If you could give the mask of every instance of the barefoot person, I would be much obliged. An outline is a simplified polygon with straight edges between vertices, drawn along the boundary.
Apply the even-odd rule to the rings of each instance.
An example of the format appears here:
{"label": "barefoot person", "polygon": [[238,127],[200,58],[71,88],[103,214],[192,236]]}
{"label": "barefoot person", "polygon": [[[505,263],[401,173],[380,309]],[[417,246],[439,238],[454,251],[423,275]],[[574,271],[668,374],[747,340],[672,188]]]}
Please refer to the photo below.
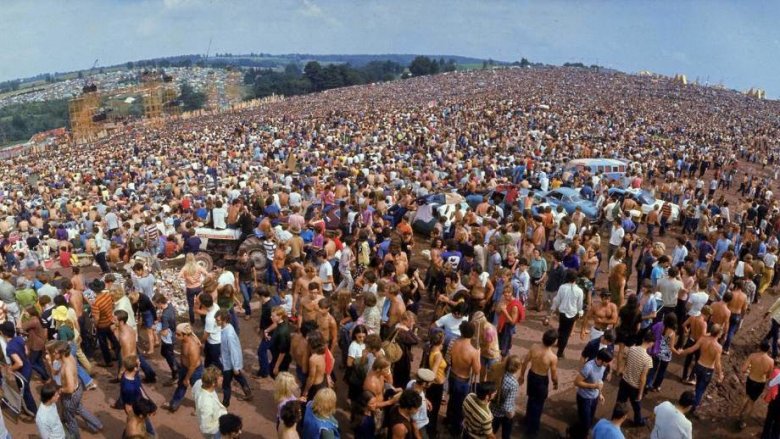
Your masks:
{"label": "barefoot person", "polygon": [[472,377],[479,377],[481,367],[479,351],[472,345],[471,340],[477,331],[473,322],[462,322],[459,328],[461,337],[452,343],[451,350],[451,367],[449,381],[449,398],[447,406],[447,423],[452,431],[459,431],[462,418],[463,401],[468,395]]}
{"label": "barefoot person", "polygon": [[712,378],[714,372],[718,373],[717,382],[722,382],[724,376],[721,363],[722,347],[718,341],[721,335],[721,326],[715,323],[711,329],[709,334],[703,336],[692,346],[682,351],[682,355],[698,351],[699,355],[698,362],[694,368],[693,373],[696,381],[695,394],[695,400],[692,412],[698,408],[706,390]]}
{"label": "barefoot person", "polygon": [[[552,351],[552,347],[558,339],[558,332],[554,329],[548,329],[543,335],[541,344],[537,343],[532,346],[522,362],[520,376],[518,381],[521,387],[525,379],[527,369],[528,371],[527,377],[528,381],[527,393],[528,399],[526,413],[526,433],[530,436],[537,434],[540,428],[540,422],[548,392],[549,383],[552,379],[554,389],[558,390],[558,379],[557,372],[558,356]],[[528,368],[530,362],[530,370]]]}
{"label": "barefoot person", "polygon": [[174,412],[178,409],[185,395],[187,388],[193,385],[202,377],[203,369],[201,358],[201,351],[202,343],[194,333],[189,323],[182,323],[177,325],[175,333],[177,338],[181,341],[181,348],[180,361],[177,367],[178,378],[177,387],[170,402],[163,404],[163,408],[168,410]]}
{"label": "barefoot person", "polygon": [[744,429],[747,425],[745,419],[750,415],[756,400],[760,397],[763,392],[767,382],[771,377],[774,367],[774,361],[768,353],[770,349],[769,340],[762,340],[759,346],[759,351],[751,354],[743,363],[741,369],[741,374],[738,376],[741,382],[742,376],[746,375],[745,384],[746,395],[740,411],[738,425],[740,429]]}

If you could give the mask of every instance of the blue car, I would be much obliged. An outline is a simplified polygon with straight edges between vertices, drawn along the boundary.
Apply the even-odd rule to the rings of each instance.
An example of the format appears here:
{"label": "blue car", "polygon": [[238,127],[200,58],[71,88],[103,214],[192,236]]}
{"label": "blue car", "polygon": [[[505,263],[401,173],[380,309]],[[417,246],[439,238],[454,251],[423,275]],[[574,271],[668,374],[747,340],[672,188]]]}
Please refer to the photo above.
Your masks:
{"label": "blue car", "polygon": [[540,202],[533,207],[540,207],[548,205],[554,210],[561,205],[568,214],[573,214],[578,206],[581,210],[590,221],[596,221],[599,217],[597,208],[595,202],[587,200],[581,197],[579,190],[566,187],[561,187],[547,192],[542,192],[536,191],[534,195]]}

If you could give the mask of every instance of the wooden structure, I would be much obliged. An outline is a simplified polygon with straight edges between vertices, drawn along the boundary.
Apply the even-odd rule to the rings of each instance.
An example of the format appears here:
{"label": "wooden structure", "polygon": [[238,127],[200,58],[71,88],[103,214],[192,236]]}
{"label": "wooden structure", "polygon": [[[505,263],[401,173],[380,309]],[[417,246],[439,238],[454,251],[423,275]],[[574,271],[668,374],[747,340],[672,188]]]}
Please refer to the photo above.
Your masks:
{"label": "wooden structure", "polygon": [[69,117],[73,139],[77,143],[82,143],[96,139],[99,128],[95,120],[98,108],[100,107],[101,97],[95,88],[85,87],[83,94],[73,99],[69,102]]}

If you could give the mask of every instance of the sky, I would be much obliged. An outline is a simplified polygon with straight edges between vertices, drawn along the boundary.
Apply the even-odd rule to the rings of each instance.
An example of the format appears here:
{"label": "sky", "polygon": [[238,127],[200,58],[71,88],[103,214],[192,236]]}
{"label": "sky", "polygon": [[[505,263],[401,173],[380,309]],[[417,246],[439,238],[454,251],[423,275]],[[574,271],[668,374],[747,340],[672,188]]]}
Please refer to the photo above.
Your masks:
{"label": "sky", "polygon": [[688,79],[745,91],[752,86],[765,89],[769,97],[780,98],[780,27],[775,23],[780,14],[780,2],[749,0],[738,1],[632,0],[609,1],[439,0],[2,0],[0,19],[0,81],[58,71],[62,72],[89,68],[97,58],[102,66],[136,60],[185,54],[205,54],[211,38],[211,53],[260,53],[368,54],[393,53],[467,56],[505,61],[527,60],[552,64],[575,62],[595,64],[631,73],[647,70],[668,75],[684,73]]}

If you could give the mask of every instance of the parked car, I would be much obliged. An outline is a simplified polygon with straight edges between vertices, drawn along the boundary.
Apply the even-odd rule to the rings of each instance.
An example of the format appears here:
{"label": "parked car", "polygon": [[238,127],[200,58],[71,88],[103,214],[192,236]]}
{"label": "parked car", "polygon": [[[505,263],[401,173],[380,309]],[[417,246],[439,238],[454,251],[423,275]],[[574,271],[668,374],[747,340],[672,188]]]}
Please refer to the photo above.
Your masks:
{"label": "parked car", "polygon": [[[616,198],[622,203],[626,196],[640,204],[642,216],[646,215],[658,206],[659,212],[665,202],[665,201],[657,199],[650,192],[643,189],[626,189],[613,187],[608,190],[609,197]],[[670,221],[673,223],[677,221],[680,215],[680,206],[674,203],[670,203],[672,210]]]}
{"label": "parked car", "polygon": [[[581,197],[578,189],[565,187],[561,187],[547,192],[534,191],[534,197],[539,200],[539,203],[535,203],[534,207],[536,208],[548,205],[554,210],[561,205],[568,214],[573,214],[578,206],[581,210],[590,221],[595,221],[599,219],[598,210],[595,202],[585,199]],[[536,209],[533,209],[535,214]]]}

